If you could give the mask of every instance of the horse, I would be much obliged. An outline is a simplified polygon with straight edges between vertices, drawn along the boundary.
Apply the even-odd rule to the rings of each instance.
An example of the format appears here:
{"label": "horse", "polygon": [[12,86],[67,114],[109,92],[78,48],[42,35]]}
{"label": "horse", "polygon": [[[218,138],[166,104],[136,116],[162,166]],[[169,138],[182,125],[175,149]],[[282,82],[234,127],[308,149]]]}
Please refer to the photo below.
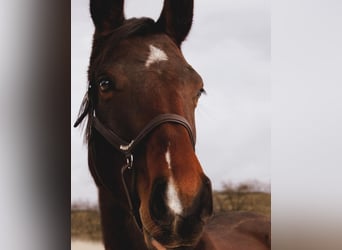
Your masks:
{"label": "horse", "polygon": [[[267,226],[267,221],[255,215],[243,216],[239,219],[231,214],[213,217],[213,203],[211,181],[205,174],[195,152],[196,135],[195,118],[195,110],[201,95],[205,92],[202,78],[186,60],[182,54],[181,47],[191,28],[193,17],[193,0],[165,0],[160,16],[157,21],[145,17],[126,19],[124,13],[124,0],[90,0],[90,12],[95,28],[88,72],[88,89],[82,102],[79,114],[74,126],[75,128],[86,119],[85,138],[88,145],[88,164],[90,172],[98,188],[100,214],[104,245],[106,250],[152,250],[175,249],[183,250],[246,249],[270,249],[265,243],[265,230],[251,230],[249,226],[253,224]],[[237,239],[244,243],[232,243]]]}

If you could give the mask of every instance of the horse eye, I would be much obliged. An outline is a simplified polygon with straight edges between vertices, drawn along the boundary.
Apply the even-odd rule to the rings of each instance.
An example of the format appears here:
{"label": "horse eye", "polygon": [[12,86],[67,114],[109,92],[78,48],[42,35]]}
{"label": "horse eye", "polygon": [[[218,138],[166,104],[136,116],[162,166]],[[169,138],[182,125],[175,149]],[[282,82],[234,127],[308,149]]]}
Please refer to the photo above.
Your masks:
{"label": "horse eye", "polygon": [[206,92],[204,88],[201,88],[198,93],[197,96],[197,98],[199,98],[203,95],[201,94],[206,94]]}
{"label": "horse eye", "polygon": [[113,85],[111,81],[106,79],[105,80],[101,80],[99,83],[99,84],[101,91],[105,91],[109,90],[112,86]]}

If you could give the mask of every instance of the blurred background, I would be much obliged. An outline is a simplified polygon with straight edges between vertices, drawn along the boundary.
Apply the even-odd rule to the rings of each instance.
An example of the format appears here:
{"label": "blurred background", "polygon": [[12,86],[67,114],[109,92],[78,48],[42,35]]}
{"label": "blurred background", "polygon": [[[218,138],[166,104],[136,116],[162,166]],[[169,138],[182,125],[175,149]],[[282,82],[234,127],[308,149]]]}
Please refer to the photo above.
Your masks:
{"label": "blurred background", "polygon": [[[71,19],[70,1],[11,0],[3,3],[0,12],[1,47],[0,70],[1,139],[0,144],[1,156],[0,195],[1,199],[0,214],[1,225],[0,242],[2,249],[20,249],[37,250],[70,248],[70,206],[72,199],[71,183],[77,186],[71,178],[71,165],[75,166],[71,155],[71,126],[80,102],[79,97],[70,97],[76,83],[80,95],[85,91],[86,82],[75,83],[71,75],[71,29],[75,24]],[[341,245],[342,205],[341,167],[342,163],[342,116],[341,87],[342,43],[341,24],[342,2],[338,0],[292,0],[284,1],[272,0],[270,11],[271,23],[270,105],[268,105],[271,119],[270,155],[264,154],[270,160],[272,188],[272,249],[316,249],[339,250]],[[223,77],[233,77],[235,73],[228,74],[231,67],[216,71],[217,79],[204,71],[222,56],[201,66],[197,57],[215,47],[202,47],[204,43],[195,37],[196,33],[202,35],[196,20],[193,29],[183,48],[186,59],[202,74],[209,94],[202,99],[196,115],[198,130],[209,120],[206,116],[216,117],[216,111],[212,113],[211,95],[217,102],[228,98],[229,93],[216,93],[210,87]],[[203,154],[206,143],[216,143],[213,137],[198,143],[198,153],[207,173],[215,179],[215,174],[210,170],[213,165],[206,161]],[[195,19],[220,4],[225,12],[225,1],[211,1],[201,10],[196,1]],[[84,34],[87,51],[83,54],[88,57],[91,34],[91,25],[89,17],[85,17],[88,27]],[[87,58],[79,60],[85,65],[78,69],[73,67],[73,72],[84,72],[85,79]],[[159,15],[160,7],[155,6],[155,14],[150,14],[144,9],[140,15],[147,15],[155,18]],[[208,19],[204,22],[210,26],[213,21],[231,17],[226,15]],[[232,105],[226,107],[229,112],[226,118],[233,117]],[[88,15],[88,2],[84,1],[84,15]],[[191,55],[187,47],[196,49],[197,55]],[[228,177],[234,182],[237,175],[230,173]],[[197,136],[204,140],[206,129]],[[227,171],[231,166],[218,164]],[[224,189],[219,179],[217,189]],[[200,50],[194,45],[190,46],[190,42],[198,43]],[[231,29],[241,22],[229,24]],[[79,130],[75,137],[82,138]],[[208,38],[220,42],[213,36]],[[85,181],[85,187],[92,182]],[[72,6],[78,2],[72,0]],[[242,72],[236,69],[236,75]],[[212,31],[216,33],[214,25]],[[213,120],[213,124],[220,124]],[[127,8],[131,11],[136,8]]]}

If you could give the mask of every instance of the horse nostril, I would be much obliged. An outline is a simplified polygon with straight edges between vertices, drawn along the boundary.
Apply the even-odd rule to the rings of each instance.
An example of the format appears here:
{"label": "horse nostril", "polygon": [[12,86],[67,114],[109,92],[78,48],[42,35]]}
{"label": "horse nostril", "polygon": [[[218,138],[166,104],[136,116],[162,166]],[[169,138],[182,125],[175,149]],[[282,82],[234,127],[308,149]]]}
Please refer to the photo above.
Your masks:
{"label": "horse nostril", "polygon": [[166,190],[167,186],[166,182],[162,180],[159,180],[154,183],[150,199],[150,213],[151,217],[154,221],[160,225],[170,225],[172,221],[172,217],[166,202]]}
{"label": "horse nostril", "polygon": [[201,218],[204,220],[212,215],[213,211],[213,207],[212,192],[211,182],[209,178],[207,177],[205,177],[203,181],[203,185],[201,195],[201,205],[203,208],[201,212]]}

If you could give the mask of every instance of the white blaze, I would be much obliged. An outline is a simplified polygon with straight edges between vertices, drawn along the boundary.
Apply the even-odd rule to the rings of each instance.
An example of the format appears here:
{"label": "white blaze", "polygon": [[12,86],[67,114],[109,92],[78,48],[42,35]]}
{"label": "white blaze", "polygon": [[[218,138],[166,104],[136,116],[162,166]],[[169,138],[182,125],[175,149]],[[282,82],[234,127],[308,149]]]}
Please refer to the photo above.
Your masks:
{"label": "white blaze", "polygon": [[174,213],[179,215],[181,214],[183,209],[182,206],[181,202],[178,195],[177,188],[174,181],[173,177],[170,177],[166,192],[167,194],[167,203],[169,207]]}
{"label": "white blaze", "polygon": [[168,165],[168,169],[171,169],[171,158],[169,148],[169,146],[165,155],[165,158]]}
{"label": "white blaze", "polygon": [[152,45],[149,46],[150,50],[150,53],[147,60],[145,64],[146,67],[150,67],[151,64],[162,61],[167,61],[168,59],[168,58],[165,52],[158,48]]}
{"label": "white blaze", "polygon": [[[171,175],[168,183],[166,192],[167,200],[167,204],[172,211],[176,214],[180,215],[181,214],[183,209],[182,206],[181,202],[178,195],[178,189],[172,175]],[[165,154],[165,158],[168,165],[168,169],[172,170],[171,163],[171,157],[169,147],[168,147],[166,152]]]}

